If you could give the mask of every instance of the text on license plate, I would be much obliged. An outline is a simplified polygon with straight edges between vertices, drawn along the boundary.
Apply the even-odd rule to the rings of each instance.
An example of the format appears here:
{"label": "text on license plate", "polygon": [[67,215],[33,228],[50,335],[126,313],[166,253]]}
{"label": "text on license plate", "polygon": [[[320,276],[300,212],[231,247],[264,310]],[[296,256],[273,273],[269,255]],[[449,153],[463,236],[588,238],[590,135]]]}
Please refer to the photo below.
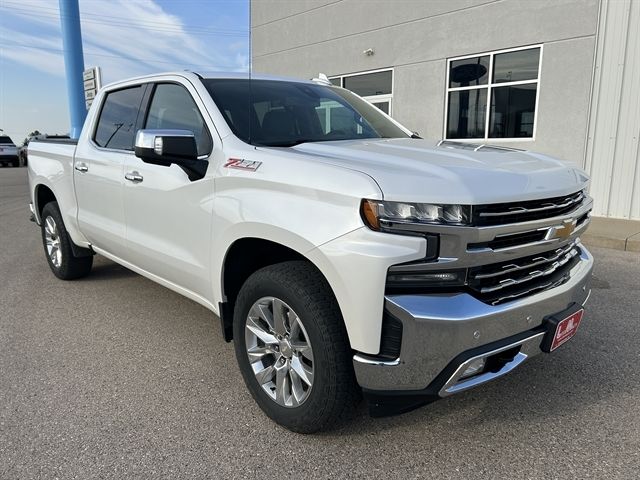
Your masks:
{"label": "text on license plate", "polygon": [[581,309],[559,322],[557,326],[550,350],[551,352],[568,341],[576,334],[584,313],[584,309]]}

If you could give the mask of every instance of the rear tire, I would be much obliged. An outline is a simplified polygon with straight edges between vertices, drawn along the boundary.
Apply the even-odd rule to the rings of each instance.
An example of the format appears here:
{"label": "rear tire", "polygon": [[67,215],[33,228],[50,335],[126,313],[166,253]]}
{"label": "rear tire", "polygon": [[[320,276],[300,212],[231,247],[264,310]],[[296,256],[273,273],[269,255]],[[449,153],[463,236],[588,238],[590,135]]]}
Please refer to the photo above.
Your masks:
{"label": "rear tire", "polygon": [[260,408],[279,425],[297,433],[311,433],[328,429],[353,413],[362,394],[356,382],[352,362],[352,355],[342,317],[333,293],[323,276],[309,262],[293,261],[266,267],[252,274],[240,290],[234,309],[234,343],[237,360],[246,385]]}
{"label": "rear tire", "polygon": [[83,277],[89,274],[92,268],[93,256],[76,257],[74,256],[70,238],[64,225],[60,211],[57,202],[49,202],[44,206],[41,216],[41,231],[44,249],[47,260],[50,267],[55,276],[63,280],[71,280]]}

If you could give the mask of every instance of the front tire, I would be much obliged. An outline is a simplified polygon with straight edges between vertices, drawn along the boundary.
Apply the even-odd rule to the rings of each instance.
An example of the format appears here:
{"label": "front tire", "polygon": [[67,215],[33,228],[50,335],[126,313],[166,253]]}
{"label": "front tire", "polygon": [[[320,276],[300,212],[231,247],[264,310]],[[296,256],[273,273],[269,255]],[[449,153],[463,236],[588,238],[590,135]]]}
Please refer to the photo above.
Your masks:
{"label": "front tire", "polygon": [[309,262],[295,261],[269,266],[254,273],[243,286],[236,301],[234,317],[234,341],[237,360],[246,385],[261,409],[274,421],[287,429],[301,433],[311,433],[328,429],[352,413],[360,398],[360,392],[355,380],[352,363],[352,356],[342,318],[335,298],[327,282]]}
{"label": "front tire", "polygon": [[71,280],[83,277],[89,274],[92,267],[93,256],[75,257],[71,245],[71,240],[64,225],[60,211],[57,202],[49,202],[44,206],[41,216],[41,230],[44,250],[49,266],[56,277],[63,280]]}

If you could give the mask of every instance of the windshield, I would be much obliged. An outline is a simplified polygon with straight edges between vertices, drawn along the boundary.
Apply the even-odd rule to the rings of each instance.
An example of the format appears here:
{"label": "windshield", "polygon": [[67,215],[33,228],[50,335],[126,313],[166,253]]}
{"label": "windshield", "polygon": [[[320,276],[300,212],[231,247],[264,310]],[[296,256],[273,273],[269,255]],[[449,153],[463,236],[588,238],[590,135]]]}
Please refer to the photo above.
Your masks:
{"label": "windshield", "polygon": [[406,138],[410,136],[372,105],[349,91],[341,88],[314,84],[268,80],[228,79],[205,79],[203,82],[235,135],[244,141],[253,145],[286,147],[308,142],[313,142],[375,138]]}
{"label": "windshield", "polygon": [[0,136],[0,144],[7,144],[14,145],[12,140],[7,136]]}

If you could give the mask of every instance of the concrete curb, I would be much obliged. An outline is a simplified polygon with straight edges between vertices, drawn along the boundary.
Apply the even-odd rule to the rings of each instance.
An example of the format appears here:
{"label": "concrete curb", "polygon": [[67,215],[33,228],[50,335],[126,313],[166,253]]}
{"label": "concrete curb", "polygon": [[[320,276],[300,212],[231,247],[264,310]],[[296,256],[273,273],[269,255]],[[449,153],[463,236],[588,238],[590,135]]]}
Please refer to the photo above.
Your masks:
{"label": "concrete curb", "polygon": [[607,248],[625,251],[640,252],[640,221],[635,220],[600,217],[592,217],[591,224],[585,234],[581,236],[582,241],[588,246],[602,247]]}

